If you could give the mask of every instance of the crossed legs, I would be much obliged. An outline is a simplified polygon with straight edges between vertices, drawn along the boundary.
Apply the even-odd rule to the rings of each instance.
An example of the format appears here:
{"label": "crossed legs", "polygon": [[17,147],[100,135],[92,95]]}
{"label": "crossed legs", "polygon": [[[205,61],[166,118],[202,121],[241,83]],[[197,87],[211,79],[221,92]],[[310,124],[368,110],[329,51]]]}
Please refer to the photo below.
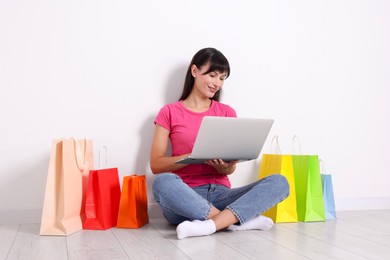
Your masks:
{"label": "crossed legs", "polygon": [[227,228],[232,231],[247,230],[257,229],[262,230],[269,230],[273,225],[272,219],[262,216],[257,217],[248,221],[241,225],[234,225],[239,221],[237,217],[229,209],[225,209],[222,211],[220,211],[213,206],[208,219],[203,221],[198,220],[190,221],[185,221],[178,225],[176,230],[177,232],[178,239],[182,239],[188,237],[199,236],[203,236],[212,234],[219,230]]}
{"label": "crossed legs", "polygon": [[[219,230],[227,228],[230,230],[245,230],[254,229],[267,230],[271,228],[273,224],[272,220],[266,217],[259,215],[266,210],[287,197],[289,189],[287,181],[280,175],[271,176],[259,181],[246,186],[235,189],[230,189],[226,187],[216,187],[220,191],[215,192],[208,190],[207,186],[196,190],[196,192],[185,184],[182,181],[177,175],[171,174],[166,174],[161,178],[157,178],[153,186],[153,189],[156,200],[160,205],[167,220],[173,224],[178,224],[177,229],[177,235],[180,240],[187,237],[210,235]],[[211,199],[212,203],[205,199],[211,194],[217,196]]]}

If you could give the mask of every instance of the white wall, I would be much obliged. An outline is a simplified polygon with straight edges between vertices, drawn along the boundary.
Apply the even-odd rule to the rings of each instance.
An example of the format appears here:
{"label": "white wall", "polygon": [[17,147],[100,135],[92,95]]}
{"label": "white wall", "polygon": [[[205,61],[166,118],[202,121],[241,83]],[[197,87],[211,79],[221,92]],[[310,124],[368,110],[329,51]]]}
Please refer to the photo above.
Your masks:
{"label": "white wall", "polygon": [[[291,139],[296,133],[300,138],[304,153],[318,154],[324,161],[328,172],[333,174],[337,209],[390,208],[389,169],[388,164],[390,141],[390,90],[390,2],[361,0],[329,1],[186,1],[177,0],[155,1],[113,1],[79,0],[75,1],[23,0],[8,1],[0,0],[0,139],[0,210],[41,210],[52,140],[63,137],[90,138],[94,140],[96,156],[99,148],[104,145],[109,148],[109,166],[119,167],[120,177],[132,173],[147,173],[149,189],[153,179],[149,166],[148,158],[153,129],[153,119],[161,106],[178,98],[187,64],[197,50],[210,46],[220,49],[230,60],[232,72],[224,87],[223,101],[233,106],[241,117],[258,117],[275,118],[275,124],[262,152],[268,152],[272,135],[279,134],[283,153],[291,153]],[[247,183],[257,178],[259,160],[241,164],[232,179],[235,186]]]}

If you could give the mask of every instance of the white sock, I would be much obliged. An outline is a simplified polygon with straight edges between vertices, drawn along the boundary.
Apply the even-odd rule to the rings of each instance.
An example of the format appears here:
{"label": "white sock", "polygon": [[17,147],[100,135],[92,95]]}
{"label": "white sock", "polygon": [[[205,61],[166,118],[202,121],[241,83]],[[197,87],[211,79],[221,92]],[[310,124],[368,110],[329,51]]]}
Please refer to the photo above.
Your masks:
{"label": "white sock", "polygon": [[190,221],[185,221],[178,225],[176,229],[178,239],[182,239],[188,237],[199,236],[203,236],[212,234],[216,232],[216,228],[215,224],[213,220],[209,219],[209,220],[202,221],[198,220]]}
{"label": "white sock", "polygon": [[271,229],[274,223],[273,220],[267,217],[263,216],[259,216],[244,223],[240,225],[230,225],[228,228],[228,230],[236,231],[247,230],[259,229],[260,230],[266,230],[264,231]]}

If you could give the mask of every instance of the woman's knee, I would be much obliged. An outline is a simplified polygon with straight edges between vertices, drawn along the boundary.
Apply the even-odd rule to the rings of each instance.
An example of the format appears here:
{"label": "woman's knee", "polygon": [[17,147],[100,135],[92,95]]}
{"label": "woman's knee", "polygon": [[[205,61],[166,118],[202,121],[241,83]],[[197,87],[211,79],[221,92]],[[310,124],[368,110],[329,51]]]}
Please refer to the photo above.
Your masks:
{"label": "woman's knee", "polygon": [[290,187],[288,181],[286,177],[280,174],[275,174],[268,177],[271,179],[274,184],[276,188],[280,193],[281,196],[285,198],[289,196],[290,191]]}
{"label": "woman's knee", "polygon": [[155,180],[154,181],[152,186],[152,190],[155,197],[162,192],[170,189],[171,186],[172,188],[172,182],[174,182],[178,180],[180,180],[180,178],[178,175],[171,173],[162,173],[164,174],[159,174]]}

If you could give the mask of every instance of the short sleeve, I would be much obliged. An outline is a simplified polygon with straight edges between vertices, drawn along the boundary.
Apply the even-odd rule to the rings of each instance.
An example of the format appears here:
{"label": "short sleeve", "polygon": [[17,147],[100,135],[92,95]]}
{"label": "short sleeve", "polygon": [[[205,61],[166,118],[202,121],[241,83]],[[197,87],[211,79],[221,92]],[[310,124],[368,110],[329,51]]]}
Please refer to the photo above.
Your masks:
{"label": "short sleeve", "polygon": [[171,115],[170,110],[168,105],[165,105],[165,106],[161,108],[155,120],[154,119],[154,123],[159,125],[163,127],[169,131],[171,131]]}
{"label": "short sleeve", "polygon": [[237,117],[236,111],[231,107],[229,106],[227,106],[228,110],[227,108],[227,116],[230,117]]}

